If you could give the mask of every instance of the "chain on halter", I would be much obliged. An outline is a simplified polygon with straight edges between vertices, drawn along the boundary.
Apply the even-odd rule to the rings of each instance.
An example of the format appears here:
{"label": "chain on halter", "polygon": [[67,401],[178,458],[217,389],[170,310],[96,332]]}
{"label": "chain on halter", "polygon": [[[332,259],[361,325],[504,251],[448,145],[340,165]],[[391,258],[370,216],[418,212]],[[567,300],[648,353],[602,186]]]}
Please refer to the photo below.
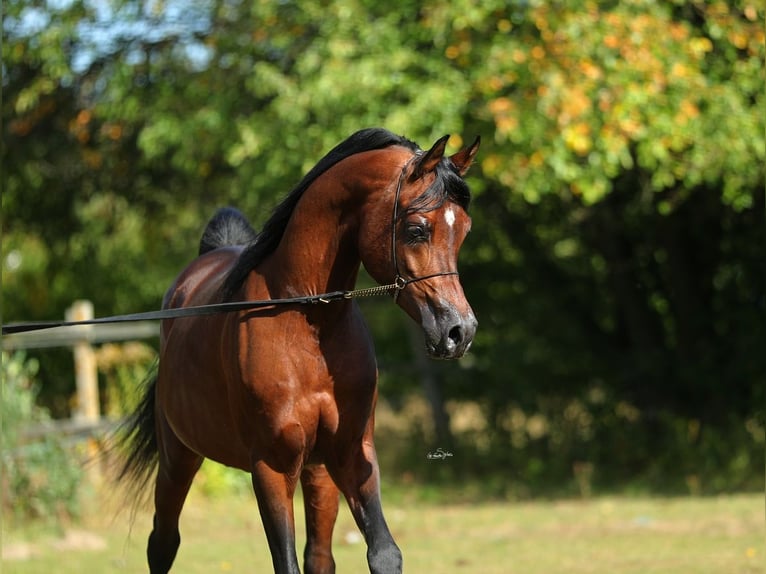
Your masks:
{"label": "chain on halter", "polygon": [[406,280],[399,277],[395,283],[350,291],[344,292],[343,298],[350,299],[360,297],[368,297],[388,294],[392,291],[394,291],[394,299],[396,300],[398,292],[402,290],[407,284]]}

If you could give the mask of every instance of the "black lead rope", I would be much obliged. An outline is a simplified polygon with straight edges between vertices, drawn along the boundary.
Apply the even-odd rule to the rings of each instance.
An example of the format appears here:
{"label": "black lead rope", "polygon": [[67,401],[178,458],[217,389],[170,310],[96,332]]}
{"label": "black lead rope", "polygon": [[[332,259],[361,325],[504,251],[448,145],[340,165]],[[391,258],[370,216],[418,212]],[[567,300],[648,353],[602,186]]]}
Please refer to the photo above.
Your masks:
{"label": "black lead rope", "polygon": [[336,292],[317,296],[257,301],[231,302],[160,310],[76,321],[66,321],[15,323],[2,326],[2,335],[7,335],[53,328],[86,325],[94,325],[110,323],[121,323],[198,316],[257,309],[271,306],[289,304],[305,304],[334,301],[344,297],[345,292]]}
{"label": "black lead rope", "polygon": [[337,291],[316,295],[288,298],[264,300],[231,302],[167,309],[76,321],[60,321],[13,323],[2,326],[2,336],[19,333],[35,331],[59,327],[121,323],[200,316],[242,311],[285,305],[296,304],[300,305],[321,304],[367,296],[386,294],[393,290],[401,290],[405,285],[397,283],[388,285],[350,291]]}
{"label": "black lead rope", "polygon": [[316,295],[264,300],[231,302],[167,309],[76,321],[53,321],[13,323],[2,326],[2,336],[61,327],[122,323],[201,316],[232,312],[245,311],[284,305],[308,305],[323,304],[356,298],[390,294],[393,290],[395,301],[399,292],[411,283],[429,279],[446,273],[440,273],[408,280],[398,277],[396,283],[348,291],[337,291]]}

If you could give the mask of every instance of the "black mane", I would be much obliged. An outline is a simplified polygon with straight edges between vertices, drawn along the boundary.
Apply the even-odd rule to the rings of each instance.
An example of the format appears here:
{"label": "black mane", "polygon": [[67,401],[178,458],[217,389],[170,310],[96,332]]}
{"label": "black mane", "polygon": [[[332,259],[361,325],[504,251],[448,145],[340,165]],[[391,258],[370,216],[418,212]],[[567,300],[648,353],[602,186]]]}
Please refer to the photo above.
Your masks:
{"label": "black mane", "polygon": [[[301,181],[275,209],[256,239],[248,244],[227,276],[223,285],[224,299],[229,300],[233,298],[251,271],[278,247],[290,218],[298,202],[308,187],[323,173],[339,162],[355,154],[384,148],[395,145],[403,146],[415,152],[421,151],[415,143],[407,139],[380,128],[369,128],[357,132],[335,147],[311,169]],[[451,161],[445,157],[436,167],[435,181],[398,216],[403,217],[409,213],[427,211],[438,209],[448,199],[467,209],[470,202],[469,188]]]}
{"label": "black mane", "polygon": [[289,220],[298,202],[308,187],[323,173],[339,162],[355,154],[398,145],[404,146],[414,151],[418,150],[417,145],[405,138],[379,128],[369,128],[357,132],[336,146],[309,171],[301,181],[275,209],[254,243],[250,244],[242,253],[227,277],[223,286],[225,299],[231,299],[238,290],[250,272],[254,268],[276,249],[282,237]]}

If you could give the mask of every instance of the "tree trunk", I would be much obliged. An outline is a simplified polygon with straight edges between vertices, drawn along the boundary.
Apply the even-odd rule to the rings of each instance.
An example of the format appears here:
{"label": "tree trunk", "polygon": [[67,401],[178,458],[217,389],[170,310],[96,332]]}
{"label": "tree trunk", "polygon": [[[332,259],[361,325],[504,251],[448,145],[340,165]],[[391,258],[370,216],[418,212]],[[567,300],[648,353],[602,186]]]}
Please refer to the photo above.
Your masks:
{"label": "tree trunk", "polygon": [[435,363],[428,358],[423,350],[422,334],[415,324],[409,322],[408,330],[413,359],[421,384],[425,396],[430,406],[437,445],[448,450],[452,448],[454,443],[450,427],[449,415],[446,410],[439,382],[439,378]]}

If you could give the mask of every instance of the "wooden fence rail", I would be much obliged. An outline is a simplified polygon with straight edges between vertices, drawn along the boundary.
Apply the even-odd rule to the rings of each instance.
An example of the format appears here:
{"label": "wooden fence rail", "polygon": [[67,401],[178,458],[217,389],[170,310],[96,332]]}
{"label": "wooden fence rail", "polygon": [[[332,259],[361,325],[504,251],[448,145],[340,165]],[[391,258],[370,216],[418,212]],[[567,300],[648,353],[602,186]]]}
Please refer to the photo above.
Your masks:
{"label": "wooden fence rail", "polygon": [[[74,368],[77,391],[77,402],[72,419],[78,422],[82,428],[83,423],[98,425],[102,423],[101,418],[98,385],[98,375],[94,344],[115,341],[125,341],[149,338],[159,336],[159,323],[155,321],[148,321],[125,324],[82,325],[55,328],[3,336],[2,341],[3,349],[7,350],[48,348],[53,347],[72,347],[74,358]],[[66,313],[66,321],[81,321],[95,318],[92,302],[80,300],[73,303]]]}
{"label": "wooden fence rail", "polygon": [[[90,440],[89,450],[98,450],[93,440],[96,435],[102,435],[115,428],[119,421],[101,417],[98,383],[98,374],[95,351],[93,345],[106,342],[138,340],[159,336],[159,321],[146,321],[133,323],[71,326],[2,336],[2,346],[4,350],[35,349],[57,347],[71,347],[73,352],[75,377],[77,392],[76,406],[71,419],[55,420],[23,429],[22,438],[26,442],[33,442],[53,433],[75,440]],[[66,321],[80,321],[94,318],[93,304],[88,301],[75,301],[66,313]]]}

